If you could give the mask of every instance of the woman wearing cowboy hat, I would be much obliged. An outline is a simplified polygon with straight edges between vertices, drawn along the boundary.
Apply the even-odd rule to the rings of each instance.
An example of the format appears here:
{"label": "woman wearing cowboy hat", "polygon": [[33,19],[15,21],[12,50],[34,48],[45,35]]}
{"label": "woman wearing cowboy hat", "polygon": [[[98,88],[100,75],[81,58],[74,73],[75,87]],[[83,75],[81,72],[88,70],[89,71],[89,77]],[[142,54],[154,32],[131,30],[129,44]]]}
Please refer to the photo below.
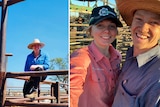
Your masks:
{"label": "woman wearing cowboy hat", "polygon": [[112,107],[160,107],[160,46],[159,42],[160,38],[160,0],[116,0],[117,6],[119,10],[120,13],[125,21],[130,27],[131,24],[131,34],[133,41],[133,47],[130,48],[127,53],[126,57],[126,61],[123,66],[122,68],[122,72],[120,76],[116,94],[113,105]]}
{"label": "woman wearing cowboy hat", "polygon": [[[34,41],[28,45],[28,48],[32,50],[33,50],[27,57],[24,70],[25,72],[34,71],[38,71],[47,70],[49,67],[49,60],[47,55],[41,51],[41,49],[44,45],[44,43],[41,43],[39,39],[34,39]],[[37,87],[38,89],[39,82],[45,80],[46,77],[42,77],[44,76],[40,77],[30,77],[30,80],[25,82],[23,91],[24,95],[24,97],[34,97],[38,94],[36,93],[37,91]]]}

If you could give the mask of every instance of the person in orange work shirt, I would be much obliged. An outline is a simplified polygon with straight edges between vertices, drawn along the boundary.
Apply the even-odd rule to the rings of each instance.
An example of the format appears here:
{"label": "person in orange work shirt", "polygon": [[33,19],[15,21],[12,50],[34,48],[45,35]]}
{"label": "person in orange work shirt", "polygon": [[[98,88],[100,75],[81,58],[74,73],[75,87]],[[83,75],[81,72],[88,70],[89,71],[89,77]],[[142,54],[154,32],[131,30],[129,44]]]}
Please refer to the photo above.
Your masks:
{"label": "person in orange work shirt", "polygon": [[122,25],[118,18],[117,19],[117,15],[115,12],[111,7],[107,6],[101,6],[93,9],[92,12],[89,24],[89,26],[86,33],[93,37],[94,40],[91,43],[91,44],[86,47],[84,47],[72,53],[70,57],[70,107],[111,107],[113,102],[115,90],[115,87],[120,70],[121,55],[111,44],[115,39],[116,36],[118,32],[117,27],[122,27]]}

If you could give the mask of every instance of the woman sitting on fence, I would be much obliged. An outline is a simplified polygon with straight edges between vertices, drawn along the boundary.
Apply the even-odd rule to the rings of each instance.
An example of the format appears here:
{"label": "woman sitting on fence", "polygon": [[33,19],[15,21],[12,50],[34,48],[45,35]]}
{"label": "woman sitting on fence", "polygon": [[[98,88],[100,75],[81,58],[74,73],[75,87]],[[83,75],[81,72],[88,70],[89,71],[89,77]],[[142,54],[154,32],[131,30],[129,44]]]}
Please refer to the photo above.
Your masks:
{"label": "woman sitting on fence", "polygon": [[[44,45],[44,43],[42,43],[38,40],[40,39],[34,39],[33,43],[30,43],[28,46],[28,48],[33,50],[27,57],[25,65],[25,69],[24,70],[25,72],[32,71],[38,71],[47,70],[49,67],[49,63],[48,56],[46,54],[42,53],[41,49]],[[40,76],[36,77],[29,77],[31,78],[27,81],[25,81],[23,89],[23,93],[24,97],[33,98],[37,96],[37,93],[38,89],[37,89],[39,85],[39,82],[45,80],[46,78],[46,76]]]}

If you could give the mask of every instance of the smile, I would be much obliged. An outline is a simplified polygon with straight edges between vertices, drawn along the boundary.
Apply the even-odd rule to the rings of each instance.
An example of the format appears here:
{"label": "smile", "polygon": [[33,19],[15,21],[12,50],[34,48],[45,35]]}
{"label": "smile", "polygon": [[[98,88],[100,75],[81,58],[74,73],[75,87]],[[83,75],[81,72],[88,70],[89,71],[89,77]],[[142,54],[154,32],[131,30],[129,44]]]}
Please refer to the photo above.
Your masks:
{"label": "smile", "polygon": [[141,34],[136,34],[136,38],[137,37],[141,39],[145,39],[149,38],[149,36],[145,36]]}
{"label": "smile", "polygon": [[103,39],[108,39],[112,37],[109,36],[102,36]]}

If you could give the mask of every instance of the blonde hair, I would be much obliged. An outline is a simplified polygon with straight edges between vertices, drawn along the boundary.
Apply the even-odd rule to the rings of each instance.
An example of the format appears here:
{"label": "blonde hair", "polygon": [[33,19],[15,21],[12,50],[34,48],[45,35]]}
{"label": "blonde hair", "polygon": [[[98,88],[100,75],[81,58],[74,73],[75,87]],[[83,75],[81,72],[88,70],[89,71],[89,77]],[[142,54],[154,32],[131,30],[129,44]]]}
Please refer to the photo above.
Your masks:
{"label": "blonde hair", "polygon": [[86,35],[89,37],[91,37],[91,31],[92,25],[90,25],[86,30]]}

